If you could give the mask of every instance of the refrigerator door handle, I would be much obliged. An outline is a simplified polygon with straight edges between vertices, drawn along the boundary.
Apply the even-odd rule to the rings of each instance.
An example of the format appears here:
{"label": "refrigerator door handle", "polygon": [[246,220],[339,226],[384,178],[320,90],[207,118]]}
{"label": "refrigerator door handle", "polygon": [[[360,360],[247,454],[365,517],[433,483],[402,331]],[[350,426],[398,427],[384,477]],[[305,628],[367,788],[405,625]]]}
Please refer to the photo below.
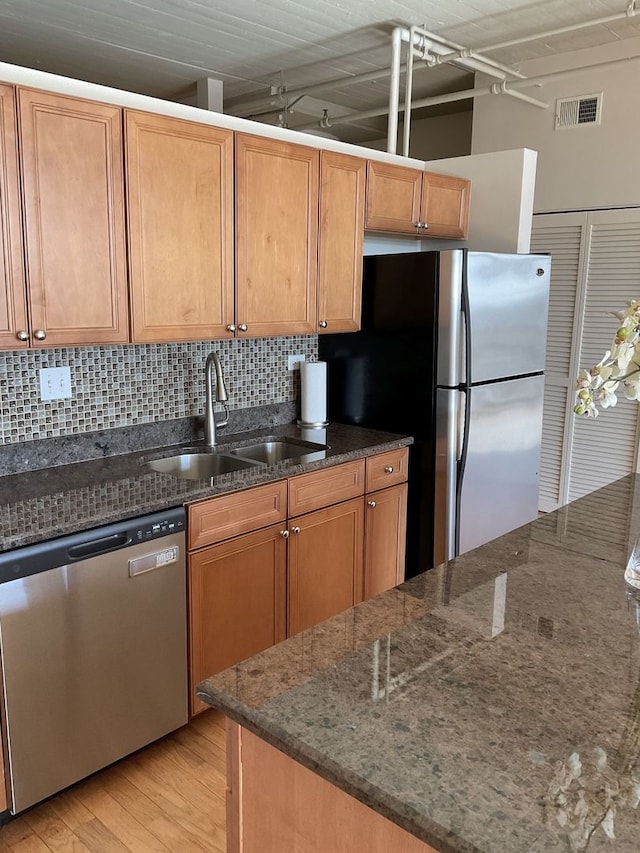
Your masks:
{"label": "refrigerator door handle", "polygon": [[466,427],[466,414],[467,404],[466,391],[460,391],[458,394],[457,417],[456,457],[456,461],[460,463],[463,457],[465,449]]}
{"label": "refrigerator door handle", "polygon": [[468,441],[467,411],[468,403],[466,397],[468,390],[437,388],[436,393],[435,471],[434,530],[434,566],[456,557],[458,550],[459,535],[458,524],[459,493]]}
{"label": "refrigerator door handle", "polygon": [[460,554],[460,532],[461,510],[462,488],[468,453],[470,424],[471,398],[471,388],[466,388],[459,391],[458,396],[458,420],[457,424],[458,452],[456,470],[455,509],[455,521],[453,533],[454,551],[452,557]]}

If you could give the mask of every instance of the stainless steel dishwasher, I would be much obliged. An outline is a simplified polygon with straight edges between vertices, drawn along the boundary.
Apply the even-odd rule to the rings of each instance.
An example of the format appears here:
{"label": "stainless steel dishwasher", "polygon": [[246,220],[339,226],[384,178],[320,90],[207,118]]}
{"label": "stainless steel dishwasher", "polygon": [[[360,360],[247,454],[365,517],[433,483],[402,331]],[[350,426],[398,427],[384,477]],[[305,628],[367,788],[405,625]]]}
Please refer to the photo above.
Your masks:
{"label": "stainless steel dishwasher", "polygon": [[186,609],[185,510],[172,509],[0,554],[0,643],[3,683],[3,731],[9,766],[11,810],[15,814],[188,722]]}

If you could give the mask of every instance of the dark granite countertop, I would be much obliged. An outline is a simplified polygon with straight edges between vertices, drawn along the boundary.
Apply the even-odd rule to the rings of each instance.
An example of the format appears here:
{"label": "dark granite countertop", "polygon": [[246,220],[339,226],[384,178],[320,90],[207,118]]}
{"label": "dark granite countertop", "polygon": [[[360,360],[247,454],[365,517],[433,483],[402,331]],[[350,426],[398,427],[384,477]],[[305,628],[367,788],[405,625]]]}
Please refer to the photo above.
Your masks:
{"label": "dark granite countertop", "polygon": [[[0,551],[6,550],[201,499],[348,461],[410,444],[412,438],[355,427],[330,424],[324,431],[302,430],[293,423],[220,436],[218,451],[224,451],[268,436],[278,438],[289,437],[328,444],[330,449],[313,453],[313,457],[265,466],[257,466],[207,480],[187,480],[150,470],[144,464],[147,460],[175,454],[184,443],[116,455],[0,476]],[[189,445],[202,451],[206,448],[196,442]]]}
{"label": "dark granite countertop", "polygon": [[569,851],[636,853],[640,848],[640,659],[640,600],[630,596],[622,577],[630,543],[640,532],[640,477],[632,475],[364,603],[202,683],[198,695],[236,721],[443,853],[563,853]]}

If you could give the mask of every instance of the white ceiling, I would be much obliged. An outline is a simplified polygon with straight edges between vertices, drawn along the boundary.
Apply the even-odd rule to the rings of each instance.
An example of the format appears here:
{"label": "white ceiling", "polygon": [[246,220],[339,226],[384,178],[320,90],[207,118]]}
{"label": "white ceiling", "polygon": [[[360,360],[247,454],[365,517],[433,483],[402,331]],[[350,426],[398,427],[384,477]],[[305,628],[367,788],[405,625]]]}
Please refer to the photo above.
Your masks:
{"label": "white ceiling", "polygon": [[[332,115],[384,106],[388,102],[389,78],[349,85],[349,76],[389,68],[392,27],[415,24],[476,51],[510,40],[626,12],[627,0],[0,0],[0,60],[171,100],[194,103],[196,80],[209,76],[223,80],[224,112],[247,116],[242,102],[252,101],[250,115],[270,109],[270,88],[282,85],[297,92],[290,101],[304,93],[304,87],[337,79],[345,80],[300,99],[286,116],[291,128],[314,121],[326,107]],[[486,55],[516,68],[521,61],[640,36],[640,14],[634,17],[490,51]],[[467,72],[448,65],[415,73],[414,98],[469,88],[474,78]],[[384,135],[387,119],[375,118],[348,125],[335,125],[332,131],[347,141],[358,142]],[[278,121],[277,111],[261,120]]]}

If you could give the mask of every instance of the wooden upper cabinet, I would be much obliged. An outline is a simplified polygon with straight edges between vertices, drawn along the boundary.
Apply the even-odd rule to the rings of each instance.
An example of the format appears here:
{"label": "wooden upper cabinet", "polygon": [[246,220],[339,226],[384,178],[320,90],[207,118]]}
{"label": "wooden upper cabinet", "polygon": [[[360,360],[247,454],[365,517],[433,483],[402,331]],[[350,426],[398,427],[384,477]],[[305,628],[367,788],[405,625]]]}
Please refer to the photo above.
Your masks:
{"label": "wooden upper cabinet", "polygon": [[316,327],[317,248],[319,152],[312,148],[244,134],[236,134],[236,319],[239,336],[271,336],[313,333]]}
{"label": "wooden upper cabinet", "polygon": [[366,160],[325,151],[320,153],[320,202],[318,288],[318,331],[328,333],[359,330],[360,326],[366,175]]}
{"label": "wooden upper cabinet", "polygon": [[120,109],[111,105],[21,88],[18,92],[19,120],[22,148],[22,173],[28,292],[31,321],[31,346],[49,346],[127,342],[129,338],[125,250],[122,118]]}
{"label": "wooden upper cabinet", "polygon": [[423,226],[422,233],[426,236],[446,237],[463,239],[468,235],[468,228],[470,192],[470,181],[446,175],[427,172],[423,174],[421,214]]}
{"label": "wooden upper cabinet", "polygon": [[232,337],[234,316],[233,224],[233,135],[231,131],[149,113],[125,111],[125,137],[130,279],[133,341],[180,341]]}
{"label": "wooden upper cabinet", "polygon": [[366,220],[365,227],[369,229],[416,234],[416,225],[420,220],[420,214],[422,183],[422,171],[369,160],[367,174]]}
{"label": "wooden upper cabinet", "polygon": [[365,225],[366,229],[416,234],[420,236],[465,239],[468,233],[470,180],[377,162],[369,160],[367,175],[367,200]]}
{"label": "wooden upper cabinet", "polygon": [[[15,95],[13,87],[0,84],[0,347],[14,349],[26,347],[28,342],[20,208]],[[18,333],[23,339],[17,338]]]}

